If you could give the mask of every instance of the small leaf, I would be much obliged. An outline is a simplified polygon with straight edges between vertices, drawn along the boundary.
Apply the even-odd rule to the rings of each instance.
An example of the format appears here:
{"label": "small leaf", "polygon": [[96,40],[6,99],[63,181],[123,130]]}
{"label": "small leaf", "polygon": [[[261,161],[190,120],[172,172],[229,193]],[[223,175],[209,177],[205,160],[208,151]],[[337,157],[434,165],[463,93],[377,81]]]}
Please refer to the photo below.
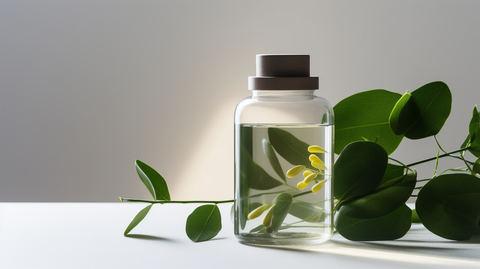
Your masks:
{"label": "small leaf", "polygon": [[389,181],[385,184],[391,186],[380,186],[372,193],[348,203],[342,205],[338,211],[349,217],[366,219],[380,217],[392,212],[404,204],[408,200],[414,189],[416,184],[416,173],[411,173],[400,177],[395,181]]}
{"label": "small leaf", "polygon": [[472,118],[469,125],[469,133],[471,142],[477,141],[476,140],[478,134],[479,136],[480,128],[480,115],[477,109],[476,105],[475,105],[473,110],[472,117]]}
{"label": "small leaf", "polygon": [[153,205],[154,204],[150,204],[150,205],[141,210],[134,218],[128,226],[124,232],[124,234],[125,236],[141,222],[146,216],[150,210]]}
{"label": "small leaf", "polygon": [[200,242],[209,240],[216,236],[221,229],[222,228],[220,212],[217,205],[204,205],[197,208],[188,216],[186,224],[186,231],[187,235],[192,241],[196,242]]}
{"label": "small leaf", "polygon": [[136,171],[140,178],[147,188],[151,194],[154,200],[164,200],[169,201],[170,199],[169,191],[166,183],[163,177],[159,173],[149,166],[139,160],[135,160],[136,167]]}
{"label": "small leaf", "polygon": [[290,209],[289,214],[307,222],[315,223],[316,222],[320,222],[324,221],[326,217],[325,210],[310,203],[305,202],[300,200],[294,200]]}
{"label": "small leaf", "polygon": [[285,219],[289,212],[292,205],[293,200],[293,196],[291,194],[287,193],[281,193],[274,199],[273,203],[275,207],[274,209],[271,227],[273,228],[273,232],[276,233]]}
{"label": "small leaf", "polygon": [[282,185],[282,183],[271,176],[260,166],[254,161],[248,151],[241,145],[240,148],[240,170],[241,182],[248,182],[248,186],[253,189],[258,190],[268,190],[276,187]]}
{"label": "small leaf", "polygon": [[313,168],[310,163],[309,159],[308,144],[300,140],[287,131],[277,128],[268,128],[268,134],[270,142],[272,146],[280,156],[281,156],[292,165],[305,165],[306,167]]}
{"label": "small leaf", "polygon": [[390,127],[389,118],[392,110],[402,95],[384,90],[371,90],[352,95],[342,100],[334,107],[335,119],[335,153],[340,154],[344,147],[351,142],[367,140],[374,141],[378,138],[377,143],[384,147],[388,154],[393,153],[400,143],[404,136],[397,136]]}
{"label": "small leaf", "polygon": [[335,227],[338,232],[347,239],[355,241],[393,240],[403,237],[407,233],[411,226],[411,209],[404,204],[394,211],[386,215],[376,218],[365,219],[348,217],[340,212],[335,213]]}
{"label": "small leaf", "polygon": [[480,235],[480,179],[475,176],[466,174],[447,174],[436,177],[423,186],[418,195],[415,207],[419,217],[424,226],[433,233],[444,238],[454,240],[466,240]]}
{"label": "small leaf", "polygon": [[343,200],[353,196],[362,196],[373,192],[382,179],[387,168],[388,156],[382,146],[373,142],[365,141],[356,141],[346,146],[338,158],[334,165],[335,177],[333,181],[334,197],[340,200]]}

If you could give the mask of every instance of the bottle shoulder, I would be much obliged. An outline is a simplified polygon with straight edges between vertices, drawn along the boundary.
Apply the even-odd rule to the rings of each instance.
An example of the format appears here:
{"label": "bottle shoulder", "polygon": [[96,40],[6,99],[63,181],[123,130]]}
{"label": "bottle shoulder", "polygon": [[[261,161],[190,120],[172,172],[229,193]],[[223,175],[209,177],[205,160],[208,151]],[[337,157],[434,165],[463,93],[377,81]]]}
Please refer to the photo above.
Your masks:
{"label": "bottle shoulder", "polygon": [[313,96],[311,98],[300,100],[262,100],[250,97],[242,99],[238,104],[235,111],[235,123],[278,123],[305,124],[303,123],[320,124],[333,125],[334,121],[332,105],[324,98],[317,96]]}

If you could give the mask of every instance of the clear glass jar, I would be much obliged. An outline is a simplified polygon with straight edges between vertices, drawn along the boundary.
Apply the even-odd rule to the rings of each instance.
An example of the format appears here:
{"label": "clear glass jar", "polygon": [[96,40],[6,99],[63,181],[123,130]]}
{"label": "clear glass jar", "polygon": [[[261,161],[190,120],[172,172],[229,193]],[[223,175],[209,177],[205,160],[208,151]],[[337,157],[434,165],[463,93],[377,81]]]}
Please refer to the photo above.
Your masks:
{"label": "clear glass jar", "polygon": [[[317,244],[329,240],[333,233],[333,192],[332,188],[333,168],[333,151],[334,127],[333,108],[325,99],[314,95],[314,91],[318,86],[318,77],[313,85],[309,72],[309,55],[257,55],[257,76],[250,78],[249,87],[252,91],[252,96],[244,99],[238,103],[235,114],[235,234],[241,243],[260,245],[302,245]],[[295,70],[305,65],[305,57],[308,57],[308,76],[311,82],[297,83],[299,77]],[[279,82],[275,80],[279,71],[271,68],[284,70]],[[294,81],[284,83],[288,78],[288,73],[294,74]],[[290,63],[300,56],[300,63]],[[258,78],[269,80],[255,83]]]}

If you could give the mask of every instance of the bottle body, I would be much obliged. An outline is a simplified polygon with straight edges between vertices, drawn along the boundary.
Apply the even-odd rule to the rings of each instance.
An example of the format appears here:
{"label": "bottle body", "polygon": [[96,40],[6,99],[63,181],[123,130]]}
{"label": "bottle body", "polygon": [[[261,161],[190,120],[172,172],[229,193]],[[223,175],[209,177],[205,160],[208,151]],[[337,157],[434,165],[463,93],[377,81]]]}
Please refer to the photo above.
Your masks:
{"label": "bottle body", "polygon": [[235,115],[235,234],[242,243],[264,245],[304,245],[321,243],[329,239],[333,233],[333,197],[332,193],[334,136],[333,108],[325,99],[313,95],[314,90],[288,90],[274,91],[252,90],[253,96],[242,100],[237,106]]}

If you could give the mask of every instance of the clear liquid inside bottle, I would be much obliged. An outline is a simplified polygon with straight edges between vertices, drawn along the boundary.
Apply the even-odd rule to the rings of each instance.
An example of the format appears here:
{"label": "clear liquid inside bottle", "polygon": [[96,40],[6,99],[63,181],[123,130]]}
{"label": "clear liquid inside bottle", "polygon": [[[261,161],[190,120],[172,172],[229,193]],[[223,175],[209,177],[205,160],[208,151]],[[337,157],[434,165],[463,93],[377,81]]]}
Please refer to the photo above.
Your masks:
{"label": "clear liquid inside bottle", "polygon": [[[317,124],[300,125],[284,124],[237,124],[236,128],[236,179],[235,233],[240,242],[248,244],[269,245],[302,245],[317,244],[328,240],[332,235],[332,191],[331,187],[333,158],[333,125]],[[321,165],[312,166],[311,155],[315,155],[321,161]],[[326,152],[311,153],[307,150],[311,146],[316,146]],[[294,167],[298,167],[296,173],[287,172]],[[300,181],[304,184],[299,186]]]}

